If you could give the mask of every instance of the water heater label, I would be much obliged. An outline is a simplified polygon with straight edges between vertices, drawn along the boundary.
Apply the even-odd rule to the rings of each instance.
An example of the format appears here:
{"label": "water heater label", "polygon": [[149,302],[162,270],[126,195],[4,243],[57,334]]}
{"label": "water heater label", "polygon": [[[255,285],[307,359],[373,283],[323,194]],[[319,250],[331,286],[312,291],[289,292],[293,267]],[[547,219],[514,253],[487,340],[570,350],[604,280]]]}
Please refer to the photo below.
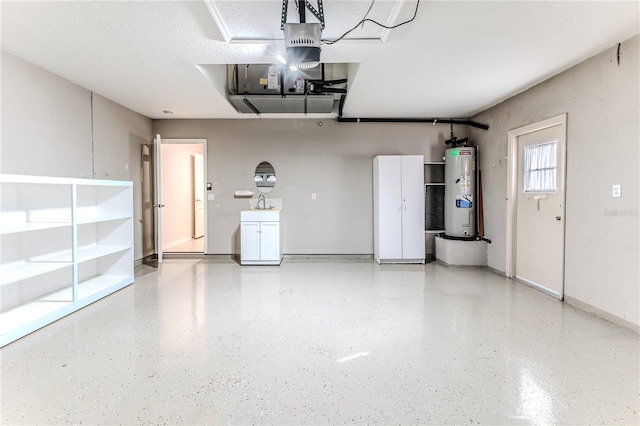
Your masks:
{"label": "water heater label", "polygon": [[471,194],[471,182],[470,177],[466,176],[467,177],[462,177],[460,180],[460,194],[462,195],[466,195]]}
{"label": "water heater label", "polygon": [[465,149],[461,150],[460,150],[459,154],[462,155],[472,155],[472,154],[471,150]]}
{"label": "water heater label", "polygon": [[469,209],[472,208],[473,204],[473,196],[471,195],[464,195],[460,196],[456,196],[456,207],[459,208],[465,208]]}
{"label": "water heater label", "polygon": [[455,149],[451,149],[453,150],[450,150],[450,155],[451,157],[455,157],[459,155],[459,150]]}

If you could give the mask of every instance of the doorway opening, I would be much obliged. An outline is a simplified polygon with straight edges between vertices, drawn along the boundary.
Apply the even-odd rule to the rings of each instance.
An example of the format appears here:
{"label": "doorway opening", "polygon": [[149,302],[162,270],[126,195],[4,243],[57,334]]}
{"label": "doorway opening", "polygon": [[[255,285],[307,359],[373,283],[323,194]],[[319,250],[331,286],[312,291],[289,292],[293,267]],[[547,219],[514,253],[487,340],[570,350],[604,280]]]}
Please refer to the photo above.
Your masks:
{"label": "doorway opening", "polygon": [[159,157],[160,165],[159,188],[162,210],[158,245],[163,253],[187,253],[202,254],[206,253],[206,223],[205,162],[206,140],[198,139],[161,139],[162,146]]}

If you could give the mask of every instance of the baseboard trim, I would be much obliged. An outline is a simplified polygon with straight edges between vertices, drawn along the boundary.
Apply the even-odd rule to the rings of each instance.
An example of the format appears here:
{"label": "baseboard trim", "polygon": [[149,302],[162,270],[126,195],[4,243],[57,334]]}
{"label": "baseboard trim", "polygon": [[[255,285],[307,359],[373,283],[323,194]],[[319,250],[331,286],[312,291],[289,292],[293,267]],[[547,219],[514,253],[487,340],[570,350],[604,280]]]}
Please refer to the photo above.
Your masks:
{"label": "baseboard trim", "polygon": [[438,264],[445,266],[449,268],[468,268],[483,269],[487,269],[487,265],[467,265],[461,264],[463,265],[455,264],[450,264],[440,259],[436,258],[435,257],[435,262]]}
{"label": "baseboard trim", "polygon": [[284,259],[297,260],[373,260],[373,254],[320,254],[310,253],[304,254],[292,253],[288,253],[283,256]]}
{"label": "baseboard trim", "polygon": [[347,253],[340,251],[335,251],[323,249],[290,249],[284,248],[283,251],[285,255],[319,255],[323,256],[328,255],[335,255],[339,256],[346,255],[368,255],[373,256],[373,252],[369,249],[355,250],[351,250]]}
{"label": "baseboard trim", "polygon": [[204,259],[206,255],[204,253],[190,252],[174,252],[170,253],[163,253],[163,260],[166,259]]}
{"label": "baseboard trim", "polygon": [[555,291],[545,287],[537,283],[521,277],[516,276],[514,278],[516,281],[550,296],[555,298],[559,300],[563,300],[563,297],[559,293]]}
{"label": "baseboard trim", "polygon": [[507,276],[506,272],[492,267],[487,265],[486,268],[490,271],[499,275],[500,275],[504,277],[508,277]]}
{"label": "baseboard trim", "polygon": [[158,256],[154,254],[150,254],[134,261],[134,267],[137,266],[139,266],[143,264],[148,263],[155,260],[157,257]]}
{"label": "baseboard trim", "polygon": [[640,325],[636,324],[614,315],[607,312],[587,303],[581,301],[577,299],[570,296],[564,295],[564,301],[569,304],[581,310],[594,315],[600,318],[620,326],[630,329],[636,333],[640,334]]}

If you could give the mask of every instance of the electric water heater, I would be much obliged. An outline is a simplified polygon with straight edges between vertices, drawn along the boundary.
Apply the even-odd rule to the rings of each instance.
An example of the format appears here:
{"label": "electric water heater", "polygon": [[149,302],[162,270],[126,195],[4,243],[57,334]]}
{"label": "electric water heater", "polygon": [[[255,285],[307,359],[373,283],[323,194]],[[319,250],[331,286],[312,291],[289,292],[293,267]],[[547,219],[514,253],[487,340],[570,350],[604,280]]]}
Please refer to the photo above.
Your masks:
{"label": "electric water heater", "polygon": [[476,238],[475,219],[476,199],[475,195],[476,187],[476,149],[472,147],[456,147],[445,150],[445,206],[444,210],[445,228],[445,236],[464,239],[472,239]]}

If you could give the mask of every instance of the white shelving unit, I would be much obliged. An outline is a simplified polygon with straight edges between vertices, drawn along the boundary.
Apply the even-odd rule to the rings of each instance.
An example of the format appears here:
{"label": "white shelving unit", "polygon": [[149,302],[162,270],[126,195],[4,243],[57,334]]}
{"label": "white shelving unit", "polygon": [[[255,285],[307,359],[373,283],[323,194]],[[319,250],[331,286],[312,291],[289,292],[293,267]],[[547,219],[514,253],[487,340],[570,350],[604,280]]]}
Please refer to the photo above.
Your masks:
{"label": "white shelving unit", "polygon": [[34,331],[134,282],[133,264],[133,191],[132,182],[0,174],[0,346],[4,346]]}
{"label": "white shelving unit", "polygon": [[425,177],[425,233],[430,234],[436,234],[444,232],[444,192],[445,188],[444,175],[444,167],[445,163],[443,161],[437,162],[429,161],[424,163]]}

